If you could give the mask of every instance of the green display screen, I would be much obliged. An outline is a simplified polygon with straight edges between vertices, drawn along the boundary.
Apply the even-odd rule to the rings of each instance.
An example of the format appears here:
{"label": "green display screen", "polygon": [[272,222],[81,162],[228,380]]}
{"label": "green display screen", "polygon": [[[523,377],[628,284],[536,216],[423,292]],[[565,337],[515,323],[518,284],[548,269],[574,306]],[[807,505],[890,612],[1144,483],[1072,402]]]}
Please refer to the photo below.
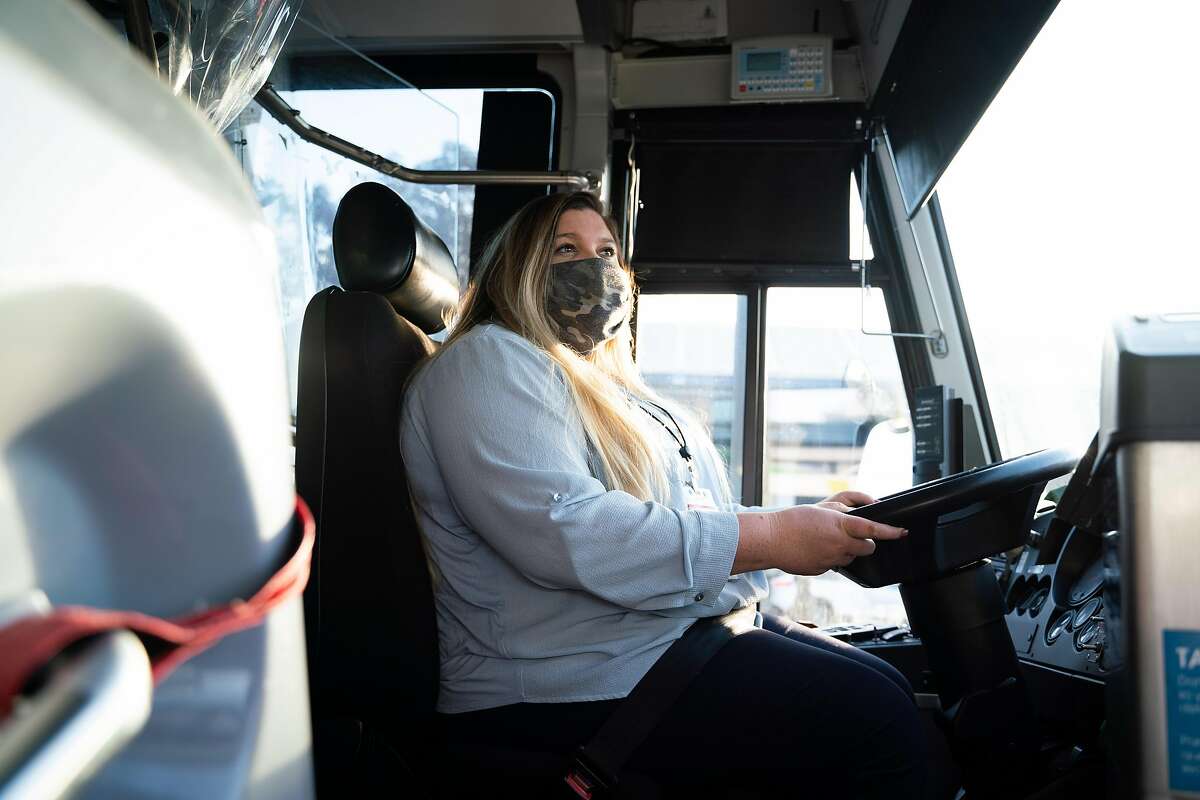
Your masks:
{"label": "green display screen", "polygon": [[781,51],[774,51],[772,52],[754,52],[746,54],[746,70],[749,72],[779,72],[782,68],[783,55]]}

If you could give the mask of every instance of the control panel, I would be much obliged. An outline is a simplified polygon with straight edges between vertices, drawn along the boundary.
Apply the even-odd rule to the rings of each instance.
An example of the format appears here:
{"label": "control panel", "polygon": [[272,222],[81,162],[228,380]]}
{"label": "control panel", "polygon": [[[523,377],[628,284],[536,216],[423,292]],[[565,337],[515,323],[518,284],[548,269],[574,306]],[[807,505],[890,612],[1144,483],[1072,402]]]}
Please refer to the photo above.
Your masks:
{"label": "control panel", "polygon": [[962,400],[954,397],[954,389],[938,385],[917,388],[915,392],[915,405],[912,416],[913,430],[913,484],[916,485],[963,472],[962,435]]}
{"label": "control panel", "polygon": [[731,99],[735,101],[764,101],[830,97],[833,93],[832,69],[833,43],[831,37],[816,35],[758,38],[735,41],[732,47]]}
{"label": "control panel", "polygon": [[[1112,666],[1106,650],[1107,626],[1105,600],[1102,594],[1106,581],[1105,538],[1072,528],[1064,541],[1056,543],[1036,530],[1031,534],[1034,542],[1027,546],[1009,572],[1005,588],[1006,618],[1019,658],[1050,667],[1103,678]],[[1044,519],[1034,523],[1039,528]]]}

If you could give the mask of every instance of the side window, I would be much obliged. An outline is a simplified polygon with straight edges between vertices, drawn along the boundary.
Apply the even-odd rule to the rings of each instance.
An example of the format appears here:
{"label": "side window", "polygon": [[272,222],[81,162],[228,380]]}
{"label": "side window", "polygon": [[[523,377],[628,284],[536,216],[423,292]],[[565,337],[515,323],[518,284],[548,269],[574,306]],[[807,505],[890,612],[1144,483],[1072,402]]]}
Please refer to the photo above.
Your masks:
{"label": "side window", "polygon": [[[912,465],[907,402],[893,340],[885,336],[868,336],[861,331],[860,289],[835,287],[771,288],[766,293],[765,381],[763,455],[763,505],[769,508],[817,502],[842,490],[855,489],[879,496],[910,486]],[[728,467],[735,498],[742,486],[746,383],[747,296],[743,294],[643,293],[638,300],[637,358],[642,374],[653,389],[692,411],[709,430]],[[897,588],[865,590],[834,572],[808,579],[772,570],[764,610],[819,624],[862,622],[883,625],[904,624],[906,616]],[[868,330],[886,330],[886,312],[868,313]]]}
{"label": "side window", "polygon": [[637,361],[643,375],[651,388],[689,410],[705,425],[726,465],[735,502],[740,494],[742,478],[742,457],[745,384],[745,347],[747,299],[745,295],[680,293],[676,294],[642,294],[638,301],[637,324]]}
{"label": "side window", "polygon": [[[868,439],[908,430],[908,408],[894,344],[890,338],[864,335],[860,328],[860,290],[855,288],[809,287],[791,288],[769,288],[766,305],[766,390],[764,424],[764,506],[773,507],[812,503],[843,490],[859,489],[882,495],[911,485],[911,458],[903,448],[889,450],[872,466],[875,474],[870,486],[860,485],[860,469]],[[770,596],[764,604],[770,611],[822,624],[848,621],[881,624],[902,624],[907,618],[896,588],[865,590],[834,572],[812,578],[796,577],[772,570]]]}
{"label": "side window", "polygon": [[[859,488],[857,477],[867,439],[873,428],[881,423],[907,418],[907,403],[894,345],[891,338],[865,335],[858,327],[860,290],[855,288],[804,287],[800,288],[775,287],[767,291],[766,378],[764,505],[777,506],[816,502],[840,491]],[[898,463],[895,490],[911,484],[911,464]]]}

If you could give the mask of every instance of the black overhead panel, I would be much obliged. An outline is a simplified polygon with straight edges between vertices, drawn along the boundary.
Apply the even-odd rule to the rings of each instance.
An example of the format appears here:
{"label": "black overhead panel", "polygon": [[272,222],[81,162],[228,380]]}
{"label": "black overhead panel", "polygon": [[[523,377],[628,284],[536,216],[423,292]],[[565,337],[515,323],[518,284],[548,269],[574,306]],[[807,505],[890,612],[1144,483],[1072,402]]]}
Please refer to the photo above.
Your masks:
{"label": "black overhead panel", "polygon": [[707,109],[663,109],[619,113],[613,122],[617,132],[614,148],[614,212],[621,215],[621,193],[629,144],[635,142],[635,159],[641,171],[641,207],[637,219],[634,265],[662,264],[823,265],[848,263],[849,176],[863,140],[859,124],[864,109],[858,104],[809,104]]}
{"label": "black overhead panel", "polygon": [[392,74],[421,89],[446,88],[543,88],[557,96],[560,90],[551,77],[537,69],[537,56],[531,54],[389,55],[375,53],[370,63],[357,56],[343,55],[296,55],[288,60],[289,89],[329,89],[396,88],[399,83]]}
{"label": "black overhead panel", "polygon": [[865,112],[864,106],[858,103],[799,103],[795,104],[757,104],[711,107],[648,109],[615,112],[613,121],[616,139],[627,141],[634,136],[638,142],[723,142],[754,144],[766,143],[853,144],[863,140],[860,124]]}
{"label": "black overhead panel", "polygon": [[849,178],[854,159],[852,148],[786,144],[646,144],[638,144],[642,208],[638,216],[635,261],[710,263],[844,263],[848,257]]}
{"label": "black overhead panel", "polygon": [[959,0],[913,0],[873,102],[872,116],[883,119],[894,155],[907,212],[910,218],[926,200],[941,175],[1056,6],[1058,0],[1008,0],[1004,2],[978,2]]}

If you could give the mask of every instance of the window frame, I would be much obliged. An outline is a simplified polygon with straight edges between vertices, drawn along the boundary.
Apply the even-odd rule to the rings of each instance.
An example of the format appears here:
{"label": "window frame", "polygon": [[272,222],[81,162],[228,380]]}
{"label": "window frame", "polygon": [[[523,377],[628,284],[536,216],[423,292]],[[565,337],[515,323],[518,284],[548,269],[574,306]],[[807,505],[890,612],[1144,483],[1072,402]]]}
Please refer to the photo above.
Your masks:
{"label": "window frame", "polygon": [[[776,287],[861,287],[858,262],[849,260],[831,263],[709,263],[653,261],[639,259],[635,251],[632,263],[641,293],[720,293],[739,294],[747,296],[747,327],[745,339],[746,382],[744,403],[741,502],[746,505],[762,505],[764,487],[763,438],[765,434],[766,304],[767,290]],[[872,245],[873,258],[868,260],[872,285],[881,290],[893,332],[910,332],[920,330],[919,311],[908,280],[896,279],[898,266],[905,263],[886,191],[870,191],[863,213]],[[934,383],[931,357],[923,339],[892,338],[910,411],[913,406],[916,388]],[[878,158],[867,159],[869,186],[885,186]],[[862,160],[857,158],[852,172],[862,186]],[[614,174],[619,181],[622,165],[614,148]],[[992,430],[990,408],[981,403],[986,426]],[[614,211],[619,211],[623,198],[614,195]],[[963,314],[961,299],[956,302],[956,313]]]}
{"label": "window frame", "polygon": [[[893,331],[919,331],[921,327],[919,314],[911,286],[907,280],[895,280],[898,265],[903,264],[902,252],[886,193],[880,190],[884,183],[878,159],[869,159],[869,185],[878,188],[868,192],[867,205],[863,210],[875,257],[869,261],[872,284],[881,287]],[[893,337],[910,411],[915,403],[915,391],[917,387],[932,385],[934,381],[930,352],[923,339]],[[863,178],[860,163],[854,170],[861,187]]]}
{"label": "window frame", "polygon": [[[752,339],[761,341],[765,332],[765,314],[761,313],[765,289],[761,289],[762,295],[761,299],[755,287],[747,285],[740,289],[722,288],[721,284],[701,284],[699,290],[693,288],[696,284],[669,283],[648,285],[643,279],[638,277],[638,298],[644,295],[691,294],[718,294],[746,297],[746,313],[745,350],[743,354],[745,369],[745,385],[743,389],[742,452],[742,479],[739,502],[743,505],[758,505],[760,495],[750,494],[754,487],[755,475],[761,480],[761,466],[753,461],[746,461],[747,457],[757,453],[761,448],[757,443],[749,441],[750,432],[754,430],[762,431],[760,420],[762,410],[751,404],[757,401],[753,387],[759,383],[758,372],[761,368],[751,343]],[[638,306],[635,302],[631,325],[636,348]]]}
{"label": "window frame", "polygon": [[[637,261],[636,255],[634,261],[640,294],[733,294],[746,296],[745,369],[741,503],[748,506],[762,505],[765,484],[762,440],[765,434],[767,290],[778,287],[817,288],[857,288],[862,284],[858,271],[850,263],[817,265],[728,265],[714,266]],[[889,248],[895,248],[895,239],[883,239],[872,210],[865,210],[875,256],[870,262],[872,284],[882,290],[893,329],[908,330],[916,315],[911,296],[907,295],[905,282],[894,280]],[[931,374],[926,350],[907,339],[893,339],[907,399],[911,410],[915,388],[929,383]]]}
{"label": "window frame", "polygon": [[[550,73],[539,69],[536,54],[463,54],[453,55],[387,54],[373,53],[369,56],[378,66],[365,74],[367,83],[379,68],[399,76],[406,82],[420,90],[449,89],[468,89],[493,90],[526,89],[544,91],[551,99],[549,170],[557,170],[560,159],[564,93],[558,82]],[[341,70],[349,66],[360,68],[365,63],[360,57],[337,54],[304,54],[295,56],[286,65],[289,73],[288,90],[323,90],[353,88],[371,88],[356,80],[349,80]],[[482,119],[480,135],[480,150],[488,129],[487,119]]]}
{"label": "window frame", "polygon": [[[498,124],[485,98],[480,129],[478,170],[528,169],[554,171],[560,168],[565,95],[562,87],[553,75],[539,67],[537,53],[423,54],[372,52],[367,55],[375,66],[363,71],[368,62],[359,57],[341,54],[297,54],[287,64],[289,89],[363,88],[378,74],[393,74],[420,90],[451,89],[477,89],[485,91],[528,90],[545,93],[551,103],[547,130],[513,130],[508,120]],[[504,220],[531,199],[550,190],[549,186],[504,186],[476,185],[469,251],[472,270],[487,240]],[[534,137],[544,136],[548,147],[546,161],[539,159],[525,163],[524,146]],[[483,221],[483,228],[475,225],[476,220]]]}
{"label": "window frame", "polygon": [[956,319],[960,332],[966,364],[976,397],[977,412],[980,416],[986,439],[985,445],[992,461],[999,461],[1005,458],[1001,450],[987,394],[987,390],[970,326],[941,207],[939,196],[935,189],[928,204],[932,223],[943,265]]}

